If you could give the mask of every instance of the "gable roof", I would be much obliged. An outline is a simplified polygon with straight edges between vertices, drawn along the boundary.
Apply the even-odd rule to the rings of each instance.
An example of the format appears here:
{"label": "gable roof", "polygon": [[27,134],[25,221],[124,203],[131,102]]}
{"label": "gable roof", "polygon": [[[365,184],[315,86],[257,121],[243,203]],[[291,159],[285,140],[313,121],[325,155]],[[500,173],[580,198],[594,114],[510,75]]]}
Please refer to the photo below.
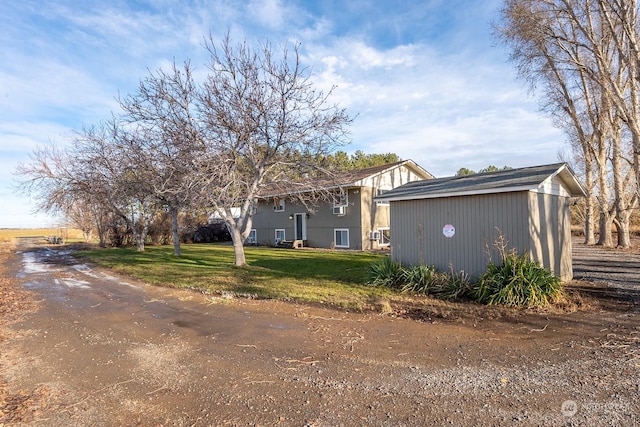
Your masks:
{"label": "gable roof", "polygon": [[405,166],[413,170],[416,174],[421,176],[425,179],[430,179],[434,176],[411,160],[405,160],[392,163],[355,170],[341,172],[340,176],[330,182],[335,186],[361,186],[364,180],[376,177],[401,166]]}
{"label": "gable roof", "polygon": [[550,184],[553,179],[557,177],[571,197],[583,197],[587,194],[571,168],[565,163],[552,164],[468,175],[448,177],[423,181],[412,182],[386,192],[382,195],[374,198],[378,201],[396,201],[485,194],[524,191],[544,191],[545,184]]}
{"label": "gable roof", "polygon": [[[413,171],[416,175],[420,176],[424,179],[432,179],[433,175],[411,160],[404,160],[396,162],[355,170],[344,171],[329,179],[324,180],[315,184],[315,188],[331,189],[349,187],[356,187],[365,186],[364,181],[368,179],[374,178],[399,167],[404,166]],[[288,192],[284,192],[271,189],[267,186],[260,197],[265,198],[290,194],[302,193],[313,190],[313,188],[293,188]]]}

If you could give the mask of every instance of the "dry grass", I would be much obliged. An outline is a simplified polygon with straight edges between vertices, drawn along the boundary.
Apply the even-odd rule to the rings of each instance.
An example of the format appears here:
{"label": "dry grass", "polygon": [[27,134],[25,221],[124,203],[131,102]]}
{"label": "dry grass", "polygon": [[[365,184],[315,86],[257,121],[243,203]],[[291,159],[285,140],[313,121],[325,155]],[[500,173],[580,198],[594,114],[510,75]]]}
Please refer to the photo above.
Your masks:
{"label": "dry grass", "polygon": [[81,231],[77,229],[61,228],[45,228],[23,229],[0,228],[0,242],[9,242],[16,238],[27,237],[35,237],[58,236],[63,237],[65,240],[70,239],[82,239],[83,237]]}
{"label": "dry grass", "polygon": [[[36,305],[30,293],[19,287],[16,280],[6,266],[13,247],[9,241],[0,241],[0,347],[2,342],[11,337],[13,332],[5,326],[18,319],[23,314],[35,309]],[[19,390],[12,390],[4,379],[0,375],[0,427],[7,424],[27,422],[32,419],[37,412],[49,399],[49,390],[42,386],[31,391]]]}

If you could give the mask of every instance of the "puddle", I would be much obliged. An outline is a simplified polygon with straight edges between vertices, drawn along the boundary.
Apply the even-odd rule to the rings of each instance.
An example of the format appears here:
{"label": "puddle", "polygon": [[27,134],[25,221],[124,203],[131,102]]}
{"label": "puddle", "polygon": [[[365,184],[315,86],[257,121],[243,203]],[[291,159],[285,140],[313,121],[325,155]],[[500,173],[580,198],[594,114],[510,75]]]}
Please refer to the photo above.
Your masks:
{"label": "puddle", "polygon": [[33,252],[22,252],[23,266],[21,270],[16,276],[21,279],[26,277],[30,274],[40,274],[53,272],[61,270],[59,268],[55,268],[48,264],[42,262],[40,258],[37,253]]}
{"label": "puddle", "polygon": [[55,279],[55,283],[57,284],[61,284],[69,288],[91,289],[91,285],[88,281],[79,280],[71,278],[63,278],[61,279]]}

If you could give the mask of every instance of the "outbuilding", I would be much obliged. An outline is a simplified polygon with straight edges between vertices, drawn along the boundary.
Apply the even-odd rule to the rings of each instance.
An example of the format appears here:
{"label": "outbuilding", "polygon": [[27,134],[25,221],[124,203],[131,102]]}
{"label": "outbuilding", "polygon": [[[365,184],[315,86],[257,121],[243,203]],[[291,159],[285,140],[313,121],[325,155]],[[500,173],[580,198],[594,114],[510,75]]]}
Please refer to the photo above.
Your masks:
{"label": "outbuilding", "polygon": [[500,252],[497,247],[506,244],[506,250],[514,249],[519,254],[526,254],[566,282],[573,277],[571,249],[570,205],[572,198],[585,196],[585,190],[570,167],[564,163],[546,165],[412,182],[389,191],[376,198],[377,202],[390,202],[391,255],[393,260],[409,265],[425,264],[435,266],[438,270],[458,273],[463,270],[473,281],[484,273],[489,260],[500,263]]}

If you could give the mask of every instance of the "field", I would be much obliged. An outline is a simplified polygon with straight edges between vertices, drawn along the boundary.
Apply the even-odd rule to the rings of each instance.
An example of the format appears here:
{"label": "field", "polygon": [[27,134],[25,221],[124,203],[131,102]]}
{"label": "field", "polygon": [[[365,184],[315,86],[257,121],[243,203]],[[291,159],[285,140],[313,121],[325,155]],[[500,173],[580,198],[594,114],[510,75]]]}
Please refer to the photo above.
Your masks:
{"label": "field", "polygon": [[42,228],[26,229],[4,228],[0,228],[0,241],[10,241],[15,238],[34,237],[49,237],[56,236],[61,237],[65,240],[75,240],[82,239],[82,233],[80,230],[67,228]]}

